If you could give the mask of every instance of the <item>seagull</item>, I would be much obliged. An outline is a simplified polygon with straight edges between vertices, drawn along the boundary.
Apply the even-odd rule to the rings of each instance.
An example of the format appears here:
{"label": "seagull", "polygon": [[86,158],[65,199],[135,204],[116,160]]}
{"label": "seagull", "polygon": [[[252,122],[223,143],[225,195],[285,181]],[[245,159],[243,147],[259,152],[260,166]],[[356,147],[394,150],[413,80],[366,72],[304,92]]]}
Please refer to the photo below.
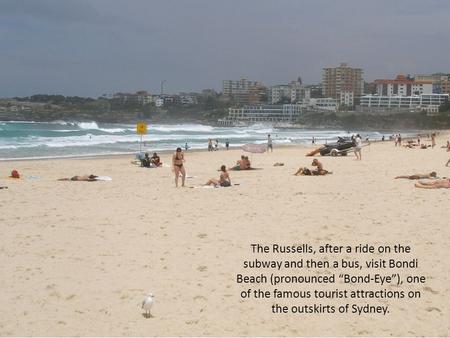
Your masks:
{"label": "seagull", "polygon": [[141,308],[145,310],[145,317],[149,318],[150,317],[151,319],[152,316],[150,311],[154,302],[153,297],[154,299],[154,295],[150,292],[149,292],[146,297],[142,303],[142,307]]}

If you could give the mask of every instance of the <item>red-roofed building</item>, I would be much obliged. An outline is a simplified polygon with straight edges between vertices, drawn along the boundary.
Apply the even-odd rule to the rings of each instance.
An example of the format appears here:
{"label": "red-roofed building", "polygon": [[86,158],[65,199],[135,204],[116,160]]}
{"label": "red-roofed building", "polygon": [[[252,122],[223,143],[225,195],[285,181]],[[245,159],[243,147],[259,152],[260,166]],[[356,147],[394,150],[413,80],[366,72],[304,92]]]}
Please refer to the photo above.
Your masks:
{"label": "red-roofed building", "polygon": [[376,87],[376,91],[379,96],[406,96],[426,94],[433,94],[433,88],[432,81],[416,81],[412,78],[401,75],[397,75],[396,79],[379,79],[374,81]]}

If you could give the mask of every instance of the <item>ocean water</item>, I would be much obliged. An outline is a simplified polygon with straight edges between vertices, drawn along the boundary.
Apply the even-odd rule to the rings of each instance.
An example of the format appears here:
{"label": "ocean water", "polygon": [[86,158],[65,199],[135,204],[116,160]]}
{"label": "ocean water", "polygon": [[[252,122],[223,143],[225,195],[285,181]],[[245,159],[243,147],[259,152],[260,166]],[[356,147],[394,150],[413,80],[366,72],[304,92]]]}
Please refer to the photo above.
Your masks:
{"label": "ocean water", "polygon": [[[140,148],[140,136],[136,134],[136,126],[131,124],[118,124],[87,122],[68,122],[64,121],[46,122],[0,122],[0,159],[23,158],[45,158],[98,155],[103,154],[128,154],[138,153]],[[227,139],[232,147],[240,146],[247,143],[266,143],[267,134],[271,134],[274,144],[295,144],[306,143],[310,144],[313,136],[317,139],[317,143],[323,143],[333,141],[339,136],[348,136],[348,131],[338,130],[283,129],[261,124],[247,127],[216,127],[198,124],[156,124],[148,126],[148,134],[143,136],[142,151],[152,151],[173,150],[177,147],[184,148],[186,141],[190,149],[207,149],[208,138],[219,139],[219,148],[223,148]],[[382,134],[376,131],[368,132],[360,132],[363,138],[368,137],[372,140],[381,139]],[[350,131],[356,133],[359,131]]]}

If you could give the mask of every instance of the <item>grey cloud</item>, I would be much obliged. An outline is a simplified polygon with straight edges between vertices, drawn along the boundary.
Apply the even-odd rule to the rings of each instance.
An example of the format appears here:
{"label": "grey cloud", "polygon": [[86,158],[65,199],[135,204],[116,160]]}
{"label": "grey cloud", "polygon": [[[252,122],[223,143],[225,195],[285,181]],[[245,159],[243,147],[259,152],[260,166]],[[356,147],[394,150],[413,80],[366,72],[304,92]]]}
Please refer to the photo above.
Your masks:
{"label": "grey cloud", "polygon": [[450,47],[446,42],[450,33],[447,17],[450,13],[450,1],[388,0],[367,1],[363,0],[238,0],[219,1],[211,0],[156,0],[152,1],[134,0],[59,0],[2,0],[0,4],[0,37],[5,47],[0,55],[0,64],[3,80],[0,84],[0,96],[28,95],[39,92],[57,92],[69,95],[100,95],[104,92],[146,89],[158,93],[160,80],[166,79],[166,88],[171,91],[190,90],[212,87],[220,90],[222,79],[234,79],[243,76],[264,82],[268,85],[287,82],[300,76],[308,83],[320,82],[322,68],[346,61],[352,65],[364,68],[366,80],[394,76],[397,72],[412,73],[443,71],[450,72],[446,55],[450,55]]}

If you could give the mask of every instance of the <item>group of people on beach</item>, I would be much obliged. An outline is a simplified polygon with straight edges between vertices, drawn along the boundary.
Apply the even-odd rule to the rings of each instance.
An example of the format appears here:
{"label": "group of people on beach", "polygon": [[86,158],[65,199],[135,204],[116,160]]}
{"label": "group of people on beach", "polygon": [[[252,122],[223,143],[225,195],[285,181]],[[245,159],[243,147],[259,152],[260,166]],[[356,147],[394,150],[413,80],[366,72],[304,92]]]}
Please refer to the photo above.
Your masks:
{"label": "group of people on beach", "polygon": [[[416,188],[431,189],[450,188],[450,178],[445,177],[439,178],[436,172],[432,171],[431,173],[425,174],[420,173],[411,175],[403,175],[395,177],[395,179],[399,179],[418,180],[418,182],[414,184]],[[436,145],[436,134],[434,131],[431,135],[431,145],[427,145],[421,144],[420,135],[419,135],[417,140],[417,144],[412,143],[415,141],[408,141],[408,144],[404,146],[410,148],[415,146],[419,146],[424,149],[429,147],[434,148]],[[447,141],[446,146],[442,146],[442,148],[446,148],[447,152],[450,152],[450,141]],[[447,167],[450,163],[450,158],[445,165]]]}
{"label": "group of people on beach", "polygon": [[437,173],[433,171],[427,174],[421,174],[405,175],[394,177],[397,179],[420,180],[414,186],[418,188],[431,189],[446,188],[450,188],[450,178],[443,178],[441,179],[437,177]]}
{"label": "group of people on beach", "polygon": [[321,176],[329,174],[331,174],[332,173],[324,169],[323,164],[317,159],[313,159],[311,165],[317,168],[313,169],[310,169],[306,167],[300,167],[294,175],[297,176],[310,176],[312,175],[317,176]]}
{"label": "group of people on beach", "polygon": [[147,152],[146,152],[143,159],[141,159],[141,166],[144,167],[150,168],[153,167],[158,167],[162,166],[162,162],[161,162],[160,158],[156,152],[153,153],[152,157],[149,157],[149,153]]}
{"label": "group of people on beach", "polygon": [[[184,165],[185,160],[184,155],[181,148],[177,148],[175,152],[172,157],[172,164],[173,170],[175,177],[175,186],[178,187],[179,178],[181,177],[181,186],[185,188],[186,171]],[[225,165],[221,165],[219,179],[210,178],[204,185],[211,185],[219,187],[227,187],[231,186],[231,180],[230,176],[227,171]]]}
{"label": "group of people on beach", "polygon": [[[219,149],[219,141],[217,138],[214,142],[214,145],[212,139],[209,139],[208,142],[208,151],[218,151]],[[229,140],[226,140],[225,145],[226,150],[229,150],[230,143]]]}
{"label": "group of people on beach", "polygon": [[230,170],[248,170],[252,169],[251,164],[251,163],[248,156],[241,155],[241,159],[236,162],[236,163],[237,164],[230,168]]}
{"label": "group of people on beach", "polygon": [[[433,171],[427,174],[418,174],[397,176],[395,179],[400,179],[419,180],[415,185],[418,188],[430,189],[445,188],[450,188],[450,178],[439,178],[434,170]],[[181,177],[181,186],[184,187],[186,178],[185,159],[182,149],[178,147],[172,157],[172,167],[174,174],[175,185],[177,188]],[[323,164],[317,159],[313,159],[311,164],[313,168],[301,167],[293,174],[296,176],[321,176],[333,173],[323,168]],[[222,165],[220,168],[220,174],[218,178],[210,178],[204,185],[212,185],[218,187],[227,187],[231,186],[231,179],[226,166]],[[144,167],[162,167],[162,161],[156,152],[151,157],[147,152],[137,163]],[[99,176],[91,174],[89,175],[77,175],[59,179],[59,181],[84,181],[91,182],[101,180],[109,180],[108,177]],[[253,169],[248,156],[241,155],[241,158],[228,170],[238,171],[249,170]],[[355,144],[355,154],[357,159],[361,160],[361,136],[358,134],[352,137]],[[269,133],[267,141],[267,150],[273,150],[271,135]],[[394,141],[396,146],[401,145],[401,134],[396,134]],[[432,147],[436,146],[436,133],[431,133]],[[13,178],[20,177],[18,173],[15,169],[10,176]],[[450,152],[450,140],[447,144],[441,148],[446,148],[447,152]],[[450,166],[450,158],[445,165]],[[276,163],[275,166],[280,166],[285,164]],[[420,137],[418,137],[418,144],[420,144]],[[212,144],[210,139],[208,144]]]}

